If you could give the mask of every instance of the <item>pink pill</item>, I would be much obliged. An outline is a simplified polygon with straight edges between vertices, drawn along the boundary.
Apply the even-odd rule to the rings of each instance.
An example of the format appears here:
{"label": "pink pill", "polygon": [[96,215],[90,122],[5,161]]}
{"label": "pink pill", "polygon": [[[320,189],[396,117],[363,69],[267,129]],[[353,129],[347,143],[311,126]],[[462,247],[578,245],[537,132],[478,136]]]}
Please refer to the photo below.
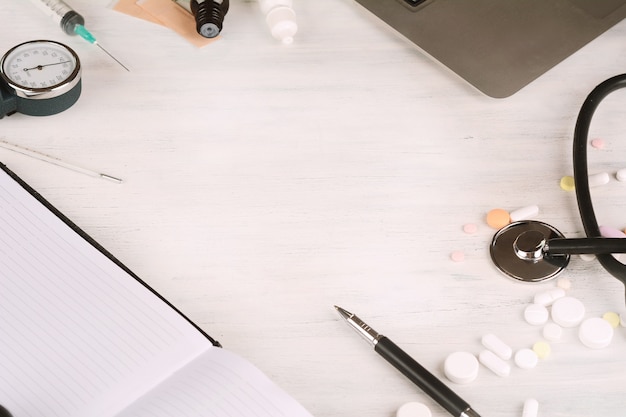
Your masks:
{"label": "pink pill", "polygon": [[476,233],[478,229],[477,225],[472,223],[468,223],[463,226],[463,231],[468,234],[472,234]]}
{"label": "pink pill", "polygon": [[600,226],[599,228],[601,236],[607,238],[622,238],[626,237],[626,233],[625,235],[621,230],[607,226]]}
{"label": "pink pill", "polygon": [[591,141],[591,145],[593,148],[600,149],[604,149],[605,145],[605,141],[603,139],[597,138],[592,140]]}
{"label": "pink pill", "polygon": [[460,251],[455,251],[450,254],[450,256],[451,260],[455,262],[463,262],[465,258],[465,256],[464,252]]}

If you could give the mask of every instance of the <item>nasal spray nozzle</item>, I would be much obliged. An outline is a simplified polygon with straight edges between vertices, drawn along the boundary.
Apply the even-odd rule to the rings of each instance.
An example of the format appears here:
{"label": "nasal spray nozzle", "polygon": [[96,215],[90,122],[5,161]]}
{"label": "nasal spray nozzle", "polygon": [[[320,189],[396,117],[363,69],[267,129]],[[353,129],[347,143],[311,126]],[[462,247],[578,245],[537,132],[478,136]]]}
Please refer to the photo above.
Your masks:
{"label": "nasal spray nozzle", "polygon": [[273,37],[285,44],[291,44],[298,29],[296,18],[296,15],[292,7],[293,3],[292,0],[259,0],[259,4],[262,12],[266,17],[266,22]]}

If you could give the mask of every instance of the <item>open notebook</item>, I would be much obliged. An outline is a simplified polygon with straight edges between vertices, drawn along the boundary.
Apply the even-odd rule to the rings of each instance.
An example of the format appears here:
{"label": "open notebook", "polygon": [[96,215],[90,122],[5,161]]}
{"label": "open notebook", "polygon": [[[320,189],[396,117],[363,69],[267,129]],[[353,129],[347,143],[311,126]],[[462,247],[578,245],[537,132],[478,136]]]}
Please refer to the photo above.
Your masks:
{"label": "open notebook", "polygon": [[0,165],[0,403],[17,417],[312,417],[307,411],[251,364],[221,347],[47,202],[42,197],[4,166]]}

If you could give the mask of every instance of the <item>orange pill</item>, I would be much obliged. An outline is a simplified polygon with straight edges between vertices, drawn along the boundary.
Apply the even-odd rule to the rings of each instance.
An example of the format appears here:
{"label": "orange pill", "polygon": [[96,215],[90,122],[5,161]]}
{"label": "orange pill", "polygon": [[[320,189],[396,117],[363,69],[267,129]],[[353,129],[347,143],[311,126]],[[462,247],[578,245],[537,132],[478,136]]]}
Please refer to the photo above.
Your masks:
{"label": "orange pill", "polygon": [[495,229],[500,229],[510,223],[510,216],[509,212],[503,209],[497,209],[493,209],[488,212],[486,217],[486,221],[489,226]]}

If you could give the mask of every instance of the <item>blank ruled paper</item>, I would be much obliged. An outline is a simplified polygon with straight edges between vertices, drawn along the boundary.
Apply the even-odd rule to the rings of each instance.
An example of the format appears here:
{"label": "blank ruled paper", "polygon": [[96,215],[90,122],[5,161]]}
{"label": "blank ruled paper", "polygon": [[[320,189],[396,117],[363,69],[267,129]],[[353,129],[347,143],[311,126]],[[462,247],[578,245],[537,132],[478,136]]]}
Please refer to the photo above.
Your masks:
{"label": "blank ruled paper", "polygon": [[[0,170],[0,402],[17,417],[113,417],[125,409],[123,416],[152,416],[169,415],[202,417],[222,415],[253,417],[310,416],[253,368],[239,368],[233,356],[216,347],[188,321],[71,228],[5,172]],[[224,410],[229,413],[206,414],[207,398]],[[128,414],[137,399],[142,398],[137,414]],[[165,396],[149,394],[154,388],[160,393],[170,387],[172,392]],[[170,414],[179,408],[185,412]],[[261,381],[260,387],[250,381]],[[273,407],[275,393],[278,405]]]}

